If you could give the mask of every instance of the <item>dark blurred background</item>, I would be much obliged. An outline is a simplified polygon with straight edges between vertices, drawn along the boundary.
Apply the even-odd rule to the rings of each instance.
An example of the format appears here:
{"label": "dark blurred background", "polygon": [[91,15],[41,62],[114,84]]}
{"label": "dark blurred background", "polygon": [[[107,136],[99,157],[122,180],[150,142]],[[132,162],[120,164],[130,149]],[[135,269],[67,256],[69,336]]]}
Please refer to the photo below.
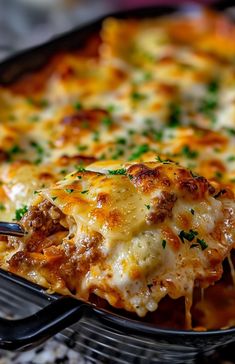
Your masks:
{"label": "dark blurred background", "polygon": [[[0,0],[0,59],[4,58],[11,52],[41,43],[55,35],[70,29],[77,25],[81,24],[101,15],[109,13],[116,10],[156,4],[165,4],[169,3],[178,4],[182,4],[189,3],[189,1],[179,0]],[[213,4],[213,0],[198,0],[193,3]],[[231,5],[235,2],[231,1]]]}

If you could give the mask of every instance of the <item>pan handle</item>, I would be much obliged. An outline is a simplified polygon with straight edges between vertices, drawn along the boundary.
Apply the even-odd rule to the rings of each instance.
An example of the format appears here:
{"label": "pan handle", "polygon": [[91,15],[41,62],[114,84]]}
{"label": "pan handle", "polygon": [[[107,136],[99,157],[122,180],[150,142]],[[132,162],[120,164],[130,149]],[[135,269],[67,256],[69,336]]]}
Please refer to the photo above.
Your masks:
{"label": "pan handle", "polygon": [[54,301],[44,308],[32,315],[22,319],[11,320],[0,318],[0,348],[8,350],[28,350],[40,344],[63,329],[79,320],[82,316],[87,305],[84,303],[78,300],[68,296],[64,296]]}

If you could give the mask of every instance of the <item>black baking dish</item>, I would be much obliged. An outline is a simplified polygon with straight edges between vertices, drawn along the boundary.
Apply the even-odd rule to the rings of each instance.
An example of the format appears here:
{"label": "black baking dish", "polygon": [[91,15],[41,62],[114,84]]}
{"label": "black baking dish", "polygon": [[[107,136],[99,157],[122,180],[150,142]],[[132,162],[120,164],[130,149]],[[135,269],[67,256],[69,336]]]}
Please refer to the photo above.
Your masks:
{"label": "black baking dish", "polygon": [[[120,363],[130,362],[141,363],[189,363],[202,352],[210,352],[217,347],[227,344],[235,340],[235,328],[202,332],[162,329],[151,324],[136,321],[97,307],[91,304],[68,297],[61,296],[57,294],[49,294],[41,287],[0,269],[0,286],[7,290],[11,290],[16,294],[21,294],[38,304],[42,309],[30,316],[17,320],[0,319],[0,348],[10,350],[26,350],[38,345],[63,329],[79,321],[81,333],[84,328],[89,332],[86,337],[90,342],[91,351],[97,351],[97,342],[109,350],[108,355],[104,354],[105,362]],[[13,82],[22,75],[43,66],[53,54],[59,51],[75,49],[82,46],[91,35],[99,31],[103,18],[93,22],[50,41],[45,44],[17,54],[9,58],[0,64],[0,85],[8,84]],[[111,15],[121,18],[135,17],[140,18],[158,16],[172,13],[182,9],[175,6],[158,6],[160,7],[130,10]],[[222,11],[232,4],[228,1],[219,3],[214,7]]]}

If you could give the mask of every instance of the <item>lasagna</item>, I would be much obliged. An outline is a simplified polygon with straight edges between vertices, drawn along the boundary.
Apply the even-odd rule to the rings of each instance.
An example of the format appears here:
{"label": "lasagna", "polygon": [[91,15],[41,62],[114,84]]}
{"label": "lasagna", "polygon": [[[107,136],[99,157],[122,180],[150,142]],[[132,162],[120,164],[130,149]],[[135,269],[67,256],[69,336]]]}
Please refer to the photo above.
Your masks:
{"label": "lasagna", "polygon": [[[152,312],[157,315],[159,305],[169,298],[173,303],[183,298],[185,302],[185,319],[181,326],[190,329],[194,326],[190,312],[204,312],[204,319],[200,321],[203,328],[211,328],[206,316],[211,303],[200,300],[193,306],[195,291],[208,289],[221,279],[228,260],[233,273],[232,251],[235,246],[234,216],[235,166],[235,28],[228,18],[205,10],[193,16],[187,15],[140,20],[107,18],[103,23],[99,34],[92,36],[84,47],[76,51],[56,54],[43,69],[27,74],[13,84],[0,87],[0,221],[19,221],[27,233],[24,238],[0,237],[0,267],[24,277],[52,291],[72,295],[88,301],[94,296],[99,297],[115,309],[124,310],[142,318]],[[235,313],[233,320],[221,322],[219,327],[234,325]],[[229,280],[225,290],[232,285]]]}

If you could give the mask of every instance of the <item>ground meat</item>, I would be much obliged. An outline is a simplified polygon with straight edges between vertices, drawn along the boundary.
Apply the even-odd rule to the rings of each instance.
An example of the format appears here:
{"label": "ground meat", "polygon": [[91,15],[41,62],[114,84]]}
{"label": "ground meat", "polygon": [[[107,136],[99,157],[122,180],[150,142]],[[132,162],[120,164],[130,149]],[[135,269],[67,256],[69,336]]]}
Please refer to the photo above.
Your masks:
{"label": "ground meat", "polygon": [[160,197],[157,197],[152,200],[151,205],[151,209],[149,213],[146,217],[146,223],[150,225],[158,223],[164,221],[166,217],[171,217],[172,215],[172,210],[174,206],[175,201],[177,200],[177,196],[173,193],[170,193],[166,191],[163,191]]}
{"label": "ground meat", "polygon": [[63,213],[55,206],[53,206],[50,202],[45,200],[35,207],[31,207],[21,220],[22,225],[25,227],[26,231],[30,232],[34,232],[38,231],[42,232],[47,236],[52,234],[58,231],[64,230],[64,228],[60,225],[60,221],[63,217]]}
{"label": "ground meat", "polygon": [[71,156],[65,155],[64,155],[59,158],[57,162],[61,167],[65,167],[73,165],[79,165],[86,166],[96,161],[96,158],[89,156],[84,156],[79,154]]}

